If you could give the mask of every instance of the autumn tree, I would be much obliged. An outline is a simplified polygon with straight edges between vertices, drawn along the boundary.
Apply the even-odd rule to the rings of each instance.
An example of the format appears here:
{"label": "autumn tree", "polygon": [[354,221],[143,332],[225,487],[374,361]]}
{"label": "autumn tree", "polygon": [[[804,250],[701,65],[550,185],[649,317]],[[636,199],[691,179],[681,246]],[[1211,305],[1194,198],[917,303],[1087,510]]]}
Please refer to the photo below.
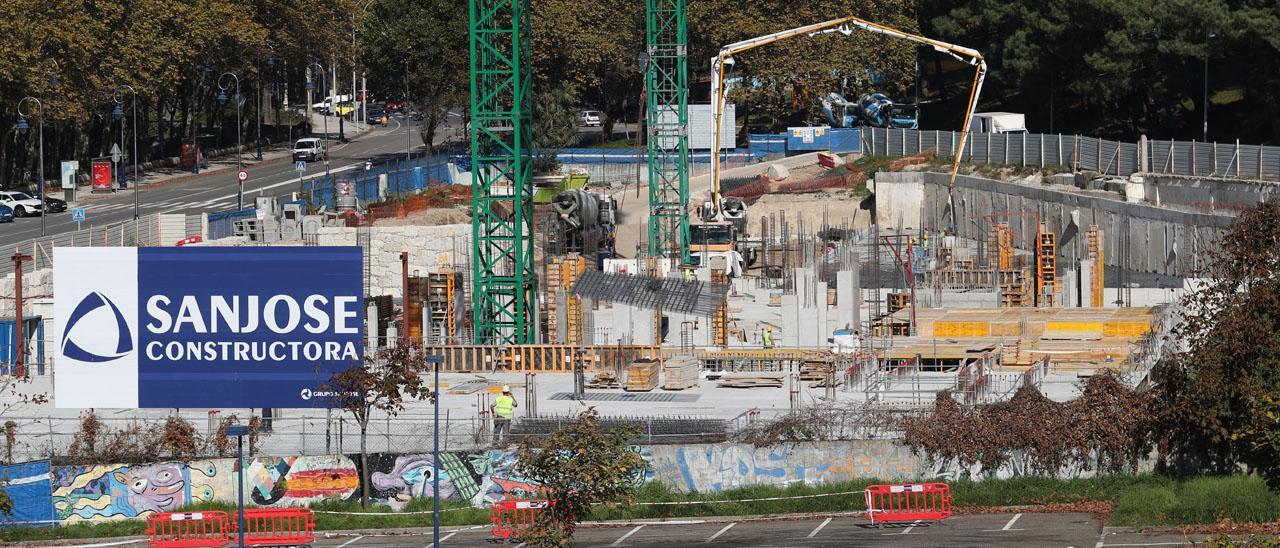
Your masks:
{"label": "autumn tree", "polygon": [[1158,365],[1154,375],[1161,388],[1161,446],[1168,466],[1176,471],[1230,474],[1243,465],[1261,474],[1273,490],[1280,490],[1280,337],[1275,336],[1280,329],[1280,202],[1269,200],[1241,214],[1216,244],[1204,251],[1207,268],[1202,277],[1204,285],[1181,301],[1181,319],[1171,338],[1178,348]]}
{"label": "autumn tree", "polygon": [[590,513],[593,507],[604,503],[629,504],[634,498],[634,479],[646,466],[645,460],[629,445],[630,432],[626,429],[603,430],[598,413],[592,408],[578,416],[559,431],[539,440],[527,439],[521,442],[516,455],[516,473],[538,486],[551,505],[537,516],[533,532],[525,537],[524,542],[539,546],[559,546],[570,542],[577,524]]}
{"label": "autumn tree", "polygon": [[422,115],[421,136],[429,149],[434,150],[435,133],[445,123],[450,109],[466,108],[469,91],[468,17],[467,3],[454,0],[424,0],[412,2],[377,2],[359,26],[361,60],[368,68],[371,93],[384,98],[405,98]]}
{"label": "autumn tree", "polygon": [[369,423],[375,413],[381,413],[394,417],[404,410],[407,398],[435,398],[419,374],[427,369],[427,354],[421,347],[405,344],[400,344],[382,349],[373,355],[366,357],[366,363],[356,364],[345,370],[333,374],[321,390],[332,395],[332,405],[351,414],[359,426],[360,434],[361,505],[367,508],[369,499],[369,477],[367,435]]}

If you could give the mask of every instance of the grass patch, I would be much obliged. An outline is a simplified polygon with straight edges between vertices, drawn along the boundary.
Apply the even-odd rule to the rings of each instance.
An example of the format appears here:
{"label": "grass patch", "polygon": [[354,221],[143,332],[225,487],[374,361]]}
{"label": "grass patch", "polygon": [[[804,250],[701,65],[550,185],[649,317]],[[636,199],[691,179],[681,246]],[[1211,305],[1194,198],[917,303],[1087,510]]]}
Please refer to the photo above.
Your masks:
{"label": "grass patch", "polygon": [[[1176,480],[1161,476],[1139,475],[1066,480],[1025,477],[1001,480],[951,482],[955,506],[997,507],[1090,501],[1111,501],[1116,505],[1108,526],[1132,526],[1213,524],[1225,518],[1238,522],[1275,522],[1280,515],[1280,495],[1269,491],[1262,480],[1252,476],[1204,477]],[[779,487],[759,486],[732,488],[716,494],[681,493],[664,483],[650,483],[637,490],[636,502],[662,502],[671,504],[597,508],[588,520],[646,519],[856,511],[865,509],[861,493],[816,497],[812,496],[861,490],[870,484],[883,482],[871,479],[833,484]],[[317,512],[317,531],[427,527],[432,524],[431,515],[406,513],[432,511],[431,499],[413,499],[401,514],[385,506],[375,505],[366,510],[354,501],[329,501],[311,505]],[[27,527],[0,530],[0,541],[8,542],[136,536],[145,534],[145,520],[122,520],[62,527]],[[490,511],[470,507],[465,501],[442,501],[442,526],[488,524]],[[183,509],[234,511],[234,504],[206,503]],[[746,499],[760,499],[809,496],[805,498],[737,502]],[[364,515],[329,514],[323,512],[360,512]]]}
{"label": "grass patch", "polygon": [[874,178],[875,174],[881,171],[889,171],[889,164],[900,157],[894,156],[870,155],[864,155],[853,162],[853,164],[859,167],[869,177]]}

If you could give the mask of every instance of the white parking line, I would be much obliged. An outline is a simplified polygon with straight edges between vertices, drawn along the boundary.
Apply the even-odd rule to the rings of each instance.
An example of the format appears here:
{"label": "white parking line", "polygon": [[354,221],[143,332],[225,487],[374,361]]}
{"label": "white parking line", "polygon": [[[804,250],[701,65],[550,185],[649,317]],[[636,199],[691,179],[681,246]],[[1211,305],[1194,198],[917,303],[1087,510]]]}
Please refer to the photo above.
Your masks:
{"label": "white parking line", "polygon": [[611,542],[611,546],[616,546],[621,544],[625,540],[637,532],[645,526],[643,525],[639,525],[634,528],[612,543]]}
{"label": "white parking line", "polygon": [[1097,546],[1106,547],[1110,547],[1131,546],[1135,547],[1156,546],[1177,546],[1186,545],[1186,542],[1156,542],[1154,543],[1129,543],[1107,544],[1100,544]]}
{"label": "white parking line", "polygon": [[365,537],[362,535],[354,538],[338,546],[337,548],[343,548],[360,540]]}
{"label": "white parking line", "polygon": [[[453,536],[457,534],[457,532],[453,532],[440,538],[441,546],[446,541]],[[432,548],[436,546],[435,542],[428,544],[428,548]]]}
{"label": "white parking line", "polygon": [[1008,531],[1018,520],[1024,514],[1020,513],[1016,513],[1009,521],[1001,530],[1004,531]]}
{"label": "white parking line", "polygon": [[920,520],[917,520],[913,522],[911,526],[907,527],[901,534],[908,534],[914,527],[920,523]]}
{"label": "white parking line", "polygon": [[64,548],[103,548],[107,547],[120,546],[142,542],[144,540],[130,540],[128,541],[123,541],[103,543],[88,544],[68,546]]}
{"label": "white parking line", "polygon": [[709,543],[713,541],[722,535],[737,524],[734,522],[730,523],[708,538],[705,542]]}
{"label": "white parking line", "polygon": [[811,531],[807,536],[807,538],[811,538],[815,537],[818,533],[832,521],[833,517],[828,517],[820,524]]}

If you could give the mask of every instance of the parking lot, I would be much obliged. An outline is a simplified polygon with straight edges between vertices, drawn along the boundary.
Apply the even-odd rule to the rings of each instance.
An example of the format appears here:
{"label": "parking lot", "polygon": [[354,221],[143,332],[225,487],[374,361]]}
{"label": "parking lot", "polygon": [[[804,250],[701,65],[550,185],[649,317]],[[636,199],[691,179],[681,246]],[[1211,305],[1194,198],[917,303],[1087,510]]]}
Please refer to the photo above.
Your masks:
{"label": "parking lot", "polygon": [[[861,514],[788,520],[686,520],[656,523],[582,527],[575,536],[575,545],[587,547],[651,547],[692,544],[729,547],[807,547],[852,546],[929,547],[941,546],[1000,547],[1044,546],[1049,547],[1166,546],[1189,544],[1203,538],[1186,538],[1175,534],[1103,533],[1096,517],[1089,514],[1001,514],[954,517],[941,524],[906,524],[874,528]],[[431,547],[431,534],[429,530],[399,535],[324,535],[314,545],[327,548]],[[489,527],[453,528],[442,529],[442,546],[491,546]]]}

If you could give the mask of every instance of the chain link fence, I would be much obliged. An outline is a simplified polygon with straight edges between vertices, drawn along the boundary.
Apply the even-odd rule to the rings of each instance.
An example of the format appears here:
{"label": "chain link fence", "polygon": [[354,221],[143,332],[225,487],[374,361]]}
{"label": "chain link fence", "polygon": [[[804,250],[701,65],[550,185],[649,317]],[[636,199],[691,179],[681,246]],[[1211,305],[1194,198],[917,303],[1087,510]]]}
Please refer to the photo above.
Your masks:
{"label": "chain link fence", "polygon": [[[1226,177],[1280,181],[1280,147],[1227,143],[1141,139],[1137,144],[1075,135],[1023,133],[973,134],[966,140],[962,160],[980,163],[1034,167],[1063,166],[1075,171],[1094,171],[1105,175],[1126,176],[1136,173],[1166,174],[1187,176]],[[863,128],[863,152],[867,154],[894,156],[908,156],[934,149],[939,157],[952,158],[959,145],[961,133],[954,131]]]}

